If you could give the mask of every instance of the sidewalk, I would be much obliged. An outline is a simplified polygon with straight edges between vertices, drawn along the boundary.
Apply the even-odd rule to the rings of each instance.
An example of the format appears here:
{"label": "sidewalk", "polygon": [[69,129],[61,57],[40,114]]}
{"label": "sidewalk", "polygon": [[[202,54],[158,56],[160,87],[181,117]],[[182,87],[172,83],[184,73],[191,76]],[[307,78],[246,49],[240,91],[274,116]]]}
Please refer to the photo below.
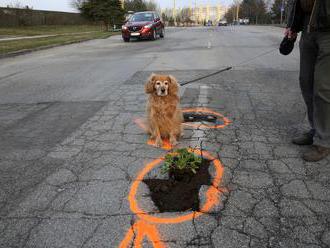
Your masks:
{"label": "sidewalk", "polygon": [[0,42],[5,41],[23,40],[28,39],[32,39],[45,38],[59,36],[75,35],[80,34],[94,33],[98,31],[88,31],[90,32],[86,32],[68,33],[57,34],[47,35],[43,35],[25,36],[13,37],[9,37],[1,38],[0,36]]}
{"label": "sidewalk", "polygon": [[[99,111],[59,146],[52,150],[46,155],[35,155],[30,161],[58,159],[65,162],[60,168],[26,197],[19,206],[0,218],[0,247],[22,246],[27,247],[116,247],[127,238],[138,243],[143,233],[149,235],[140,240],[144,247],[224,247],[254,247],[328,247],[330,243],[329,222],[330,218],[329,159],[314,164],[302,162],[301,153],[306,149],[290,144],[290,138],[297,131],[296,126],[304,121],[304,107],[296,84],[297,72],[249,71],[233,70],[181,88],[182,108],[205,107],[222,114],[233,122],[229,125],[220,129],[186,128],[179,147],[198,146],[220,160],[224,169],[220,184],[216,186],[217,204],[201,215],[188,211],[184,213],[157,213],[146,186],[141,185],[136,193],[138,204],[145,214],[166,220],[192,214],[192,218],[178,223],[163,223],[143,221],[143,216],[133,213],[128,200],[132,184],[137,181],[136,177],[146,165],[168,152],[146,144],[148,137],[134,121],[144,116],[146,98],[142,84],[152,72],[138,72],[124,84],[113,88],[111,100]],[[180,81],[186,81],[210,71],[171,71]],[[201,204],[207,201],[206,191],[212,186],[203,186],[200,191]],[[136,232],[140,225],[145,228],[142,233]],[[148,177],[156,177],[157,173],[149,173]],[[215,172],[211,169],[210,173],[214,178]],[[8,163],[15,158],[8,157]]]}

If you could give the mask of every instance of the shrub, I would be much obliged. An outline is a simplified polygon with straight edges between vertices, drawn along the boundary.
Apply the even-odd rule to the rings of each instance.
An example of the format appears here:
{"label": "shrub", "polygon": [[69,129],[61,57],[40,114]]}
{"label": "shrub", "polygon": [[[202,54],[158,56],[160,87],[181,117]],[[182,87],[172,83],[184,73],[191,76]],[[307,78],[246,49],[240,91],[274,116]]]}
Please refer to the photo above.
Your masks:
{"label": "shrub", "polygon": [[202,163],[202,158],[198,156],[191,152],[189,152],[187,148],[182,148],[184,149],[178,149],[176,150],[172,153],[165,156],[165,161],[161,169],[161,170],[163,174],[175,171],[179,171],[183,172],[196,174],[198,170]]}

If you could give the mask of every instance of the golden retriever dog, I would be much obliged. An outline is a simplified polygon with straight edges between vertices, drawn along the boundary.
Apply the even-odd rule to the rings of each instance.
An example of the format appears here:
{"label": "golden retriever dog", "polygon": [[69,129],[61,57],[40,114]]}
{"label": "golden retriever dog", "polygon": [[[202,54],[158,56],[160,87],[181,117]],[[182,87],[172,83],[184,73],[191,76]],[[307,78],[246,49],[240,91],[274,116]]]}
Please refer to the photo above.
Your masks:
{"label": "golden retriever dog", "polygon": [[160,147],[163,145],[162,138],[166,138],[169,139],[170,143],[175,146],[177,144],[177,140],[182,134],[182,129],[183,115],[179,103],[180,103],[179,94],[178,96],[179,85],[177,81],[173,76],[169,75],[162,75],[152,74],[149,78],[145,85],[145,92],[150,95],[147,104],[147,129],[151,136],[151,139],[154,139],[156,146]]}

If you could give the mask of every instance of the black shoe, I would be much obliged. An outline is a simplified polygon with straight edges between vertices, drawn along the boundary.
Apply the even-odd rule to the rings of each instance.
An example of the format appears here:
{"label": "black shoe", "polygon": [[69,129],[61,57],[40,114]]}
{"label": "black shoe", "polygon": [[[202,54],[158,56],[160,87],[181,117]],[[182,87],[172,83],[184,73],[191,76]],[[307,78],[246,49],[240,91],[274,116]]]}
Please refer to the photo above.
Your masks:
{"label": "black shoe", "polygon": [[313,143],[313,139],[314,135],[312,131],[311,131],[307,133],[305,133],[292,139],[292,143],[294,144],[303,146],[304,145],[312,145]]}
{"label": "black shoe", "polygon": [[303,159],[308,162],[317,162],[325,158],[330,155],[330,148],[323,147],[319,146],[313,146],[311,150],[307,152],[303,155]]}

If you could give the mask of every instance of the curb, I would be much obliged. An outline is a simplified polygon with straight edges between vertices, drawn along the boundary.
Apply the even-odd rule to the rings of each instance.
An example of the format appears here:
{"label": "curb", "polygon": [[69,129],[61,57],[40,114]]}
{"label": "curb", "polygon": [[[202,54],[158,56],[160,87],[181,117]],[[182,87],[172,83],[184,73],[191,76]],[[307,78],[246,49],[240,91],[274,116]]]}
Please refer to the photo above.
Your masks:
{"label": "curb", "polygon": [[109,37],[103,38],[90,38],[82,40],[76,41],[67,42],[62,44],[58,44],[46,46],[36,47],[38,48],[26,49],[17,51],[3,54],[0,54],[0,59],[8,58],[23,55],[37,51],[39,51],[54,48],[67,45],[76,44],[92,40],[102,39],[106,39],[110,37],[113,36],[117,35],[115,33],[114,35],[110,35]]}

